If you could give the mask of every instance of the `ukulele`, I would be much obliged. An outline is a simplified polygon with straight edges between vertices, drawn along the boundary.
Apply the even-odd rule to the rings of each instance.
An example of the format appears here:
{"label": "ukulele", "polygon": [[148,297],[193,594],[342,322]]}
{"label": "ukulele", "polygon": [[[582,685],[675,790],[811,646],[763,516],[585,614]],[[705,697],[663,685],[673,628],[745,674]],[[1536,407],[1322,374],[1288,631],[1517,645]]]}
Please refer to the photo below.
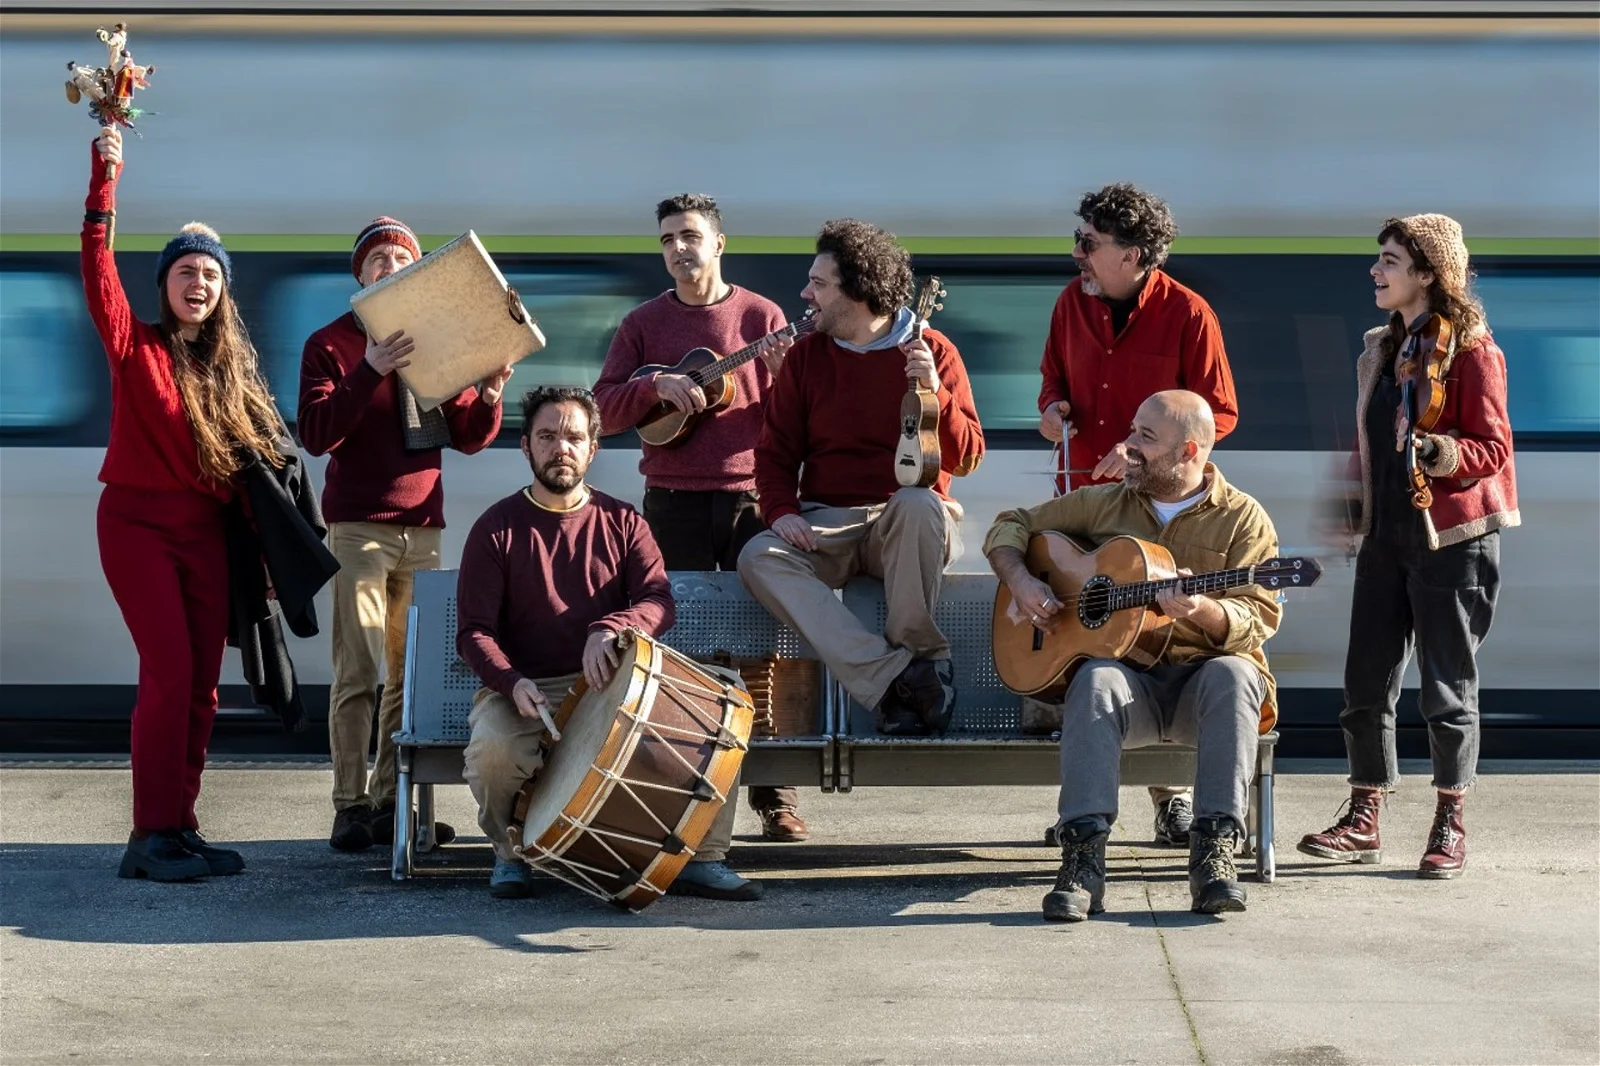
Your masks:
{"label": "ukulele", "polygon": [[[941,452],[938,437],[939,400],[936,393],[913,378],[901,404],[899,441],[895,453],[894,468],[897,482],[903,487],[931,487],[941,474]],[[938,299],[946,295],[939,277],[933,276],[925,281],[915,302],[912,339],[921,339],[925,322],[933,312],[943,308]]]}
{"label": "ukulele", "polygon": [[1142,671],[1160,663],[1171,640],[1173,619],[1159,612],[1156,597],[1162,591],[1178,589],[1187,594],[1214,593],[1255,584],[1274,590],[1311,587],[1323,571],[1316,559],[1300,557],[1273,558],[1252,566],[1180,577],[1168,549],[1130,536],[1117,536],[1089,552],[1065,534],[1048,531],[1032,536],[1025,557],[1028,572],[1048,584],[1062,605],[1051,633],[1037,627],[1028,619],[1012,620],[1010,587],[1000,582],[991,618],[993,659],[1000,679],[1012,692],[1060,698],[1082,661],[1099,658],[1118,660]]}
{"label": "ukulele", "polygon": [[707,405],[701,412],[684,411],[660,401],[646,413],[636,427],[640,438],[646,443],[663,447],[683,443],[701,421],[730,406],[736,395],[735,383],[729,372],[755,358],[765,342],[785,337],[800,338],[814,329],[813,312],[808,311],[802,319],[791,323],[730,354],[720,358],[708,348],[701,347],[691,350],[673,367],[657,364],[643,365],[630,376],[631,381],[660,373],[685,375],[704,391]]}

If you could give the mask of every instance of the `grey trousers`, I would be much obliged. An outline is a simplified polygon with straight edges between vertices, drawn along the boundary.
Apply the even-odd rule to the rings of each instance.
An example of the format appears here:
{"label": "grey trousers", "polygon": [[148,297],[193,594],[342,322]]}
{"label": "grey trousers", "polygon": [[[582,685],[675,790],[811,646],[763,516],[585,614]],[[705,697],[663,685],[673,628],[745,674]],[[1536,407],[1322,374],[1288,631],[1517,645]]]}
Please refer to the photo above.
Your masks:
{"label": "grey trousers", "polygon": [[1093,660],[1082,665],[1068,688],[1063,709],[1058,826],[1089,818],[1108,831],[1117,817],[1121,751],[1169,741],[1198,749],[1194,799],[1196,819],[1229,816],[1242,832],[1246,825],[1249,785],[1254,775],[1261,706],[1266,694],[1266,681],[1252,660],[1230,655],[1190,664],[1158,666],[1145,673],[1112,660]]}

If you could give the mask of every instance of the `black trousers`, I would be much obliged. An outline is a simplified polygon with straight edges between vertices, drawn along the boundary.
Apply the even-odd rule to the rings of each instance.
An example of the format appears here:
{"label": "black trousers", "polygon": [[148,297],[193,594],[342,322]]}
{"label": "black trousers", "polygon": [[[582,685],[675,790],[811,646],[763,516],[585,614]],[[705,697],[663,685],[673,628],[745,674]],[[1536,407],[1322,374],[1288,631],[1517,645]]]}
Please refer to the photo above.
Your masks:
{"label": "black trousers", "polygon": [[[647,488],[644,498],[643,515],[662,553],[665,567],[670,570],[733,571],[743,546],[764,528],[753,492],[702,491]],[[748,791],[750,805],[758,811],[797,806],[797,791],[791,787],[751,786]]]}
{"label": "black trousers", "polygon": [[1396,710],[1406,665],[1415,646],[1418,655],[1421,684],[1418,704],[1428,728],[1434,788],[1457,791],[1475,782],[1480,742],[1480,731],[1476,651],[1491,627],[1499,586],[1499,532],[1431,551],[1420,536],[1391,539],[1367,536],[1358,556],[1345,675],[1345,709],[1339,718],[1346,737],[1353,786],[1393,787],[1398,780],[1395,740]]}

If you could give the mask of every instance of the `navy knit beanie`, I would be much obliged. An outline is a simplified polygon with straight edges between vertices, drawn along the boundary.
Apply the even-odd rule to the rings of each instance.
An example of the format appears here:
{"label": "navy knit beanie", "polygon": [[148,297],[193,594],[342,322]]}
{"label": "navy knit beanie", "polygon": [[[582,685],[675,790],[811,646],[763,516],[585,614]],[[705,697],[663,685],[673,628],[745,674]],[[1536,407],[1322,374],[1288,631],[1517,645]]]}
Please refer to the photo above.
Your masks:
{"label": "navy knit beanie", "polygon": [[231,288],[231,262],[218,234],[208,226],[199,222],[191,222],[182,227],[178,234],[165,246],[158,260],[156,274],[158,288],[164,284],[165,277],[173,263],[180,258],[191,253],[200,253],[210,256],[220,264],[225,285]]}

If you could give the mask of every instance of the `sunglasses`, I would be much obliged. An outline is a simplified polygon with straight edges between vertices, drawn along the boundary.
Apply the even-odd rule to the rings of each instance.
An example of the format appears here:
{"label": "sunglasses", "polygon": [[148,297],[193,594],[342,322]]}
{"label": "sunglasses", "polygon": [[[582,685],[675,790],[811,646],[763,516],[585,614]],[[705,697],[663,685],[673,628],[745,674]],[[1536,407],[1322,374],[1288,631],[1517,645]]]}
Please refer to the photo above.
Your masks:
{"label": "sunglasses", "polygon": [[1093,255],[1104,243],[1101,238],[1087,235],[1080,229],[1075,229],[1074,234],[1075,245],[1083,251],[1085,255]]}

